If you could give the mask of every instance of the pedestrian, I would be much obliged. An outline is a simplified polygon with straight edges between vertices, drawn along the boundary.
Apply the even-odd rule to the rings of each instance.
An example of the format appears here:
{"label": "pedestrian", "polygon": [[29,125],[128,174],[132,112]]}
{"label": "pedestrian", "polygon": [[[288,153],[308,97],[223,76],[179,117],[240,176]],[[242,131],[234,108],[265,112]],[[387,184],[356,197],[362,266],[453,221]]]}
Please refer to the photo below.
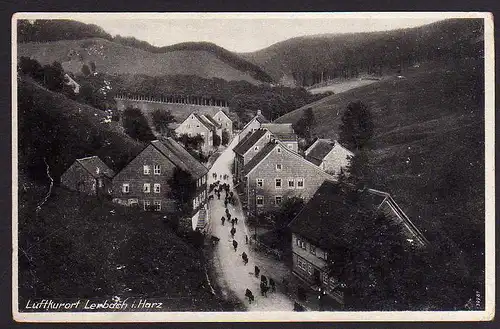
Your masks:
{"label": "pedestrian", "polygon": [[261,282],[264,282],[267,286],[267,281],[268,283],[267,278],[265,275],[261,275]]}
{"label": "pedestrian", "polygon": [[254,273],[256,278],[258,278],[260,273],[260,270],[258,266],[255,266],[255,268]]}
{"label": "pedestrian", "polygon": [[219,201],[220,199],[220,192],[217,192],[217,195]]}
{"label": "pedestrian", "polygon": [[238,243],[237,243],[234,239],[232,243],[233,245],[235,253],[237,250]]}
{"label": "pedestrian", "polygon": [[230,231],[232,237],[233,239],[236,232],[236,229],[233,227]]}
{"label": "pedestrian", "polygon": [[222,226],[224,226],[225,218],[223,215],[221,218]]}
{"label": "pedestrian", "polygon": [[249,300],[250,305],[254,299],[253,293],[248,289],[246,289],[245,296],[245,298],[246,296]]}
{"label": "pedestrian", "polygon": [[229,222],[230,220],[231,222],[231,217],[232,217],[230,213],[228,212],[226,212],[226,214]]}
{"label": "pedestrian", "polygon": [[267,297],[267,292],[268,288],[266,284],[265,283],[261,281],[260,285],[261,295]]}
{"label": "pedestrian", "polygon": [[248,236],[249,235],[245,235],[245,241],[247,245],[249,243]]}
{"label": "pedestrian", "polygon": [[271,278],[269,278],[269,285],[271,289],[271,292],[275,292],[276,290],[275,281]]}
{"label": "pedestrian", "polygon": [[242,254],[242,259],[244,263],[244,265],[247,265],[248,261],[248,257],[246,253],[244,251]]}
{"label": "pedestrian", "polygon": [[228,203],[227,199],[224,201],[224,205],[227,210],[227,205]]}
{"label": "pedestrian", "polygon": [[236,225],[237,225],[238,219],[236,216],[234,219]]}

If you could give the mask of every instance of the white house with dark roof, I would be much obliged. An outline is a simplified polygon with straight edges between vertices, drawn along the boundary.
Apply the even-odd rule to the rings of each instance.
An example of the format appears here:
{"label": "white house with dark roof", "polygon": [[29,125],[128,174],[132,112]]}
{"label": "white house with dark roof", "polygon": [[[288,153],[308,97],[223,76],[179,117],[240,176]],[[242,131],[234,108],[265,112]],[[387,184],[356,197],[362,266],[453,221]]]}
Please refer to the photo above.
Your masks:
{"label": "white house with dark roof", "polygon": [[317,139],[305,152],[305,158],[327,172],[336,176],[340,173],[341,169],[345,169],[349,166],[351,158],[354,156],[354,153],[345,148],[337,141],[332,141],[328,139]]}
{"label": "white house with dark roof", "polygon": [[76,161],[61,175],[61,184],[69,189],[91,195],[109,195],[111,191],[111,178],[115,175],[114,171],[107,166],[101,159],[96,156],[82,158],[74,160]]}
{"label": "white house with dark roof", "polygon": [[298,153],[298,137],[293,128],[291,123],[262,123],[260,128],[264,128],[270,131],[274,138],[279,140],[284,143],[286,147]]}
{"label": "white house with dark roof", "polygon": [[238,136],[239,140],[240,141],[244,140],[249,134],[259,129],[263,123],[269,123],[269,119],[268,121],[262,114],[261,110],[258,110],[255,116],[245,125],[241,131]]}

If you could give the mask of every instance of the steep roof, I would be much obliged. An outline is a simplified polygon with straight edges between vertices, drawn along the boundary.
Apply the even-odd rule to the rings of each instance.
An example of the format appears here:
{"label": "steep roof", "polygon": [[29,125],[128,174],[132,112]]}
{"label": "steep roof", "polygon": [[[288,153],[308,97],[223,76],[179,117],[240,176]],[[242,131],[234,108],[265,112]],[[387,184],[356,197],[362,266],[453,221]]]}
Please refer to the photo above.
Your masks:
{"label": "steep roof", "polygon": [[193,115],[197,118],[200,123],[204,125],[207,129],[214,130],[215,128],[215,126],[207,119],[204,116],[197,113],[193,112]]}
{"label": "steep roof", "polygon": [[215,127],[213,128],[221,128],[221,125],[217,122],[210,116],[208,115],[203,115],[205,114],[201,115],[202,117],[203,118],[207,120],[210,124],[213,124],[211,125]]}
{"label": "steep roof", "polygon": [[95,178],[99,177],[104,176],[111,178],[115,175],[114,171],[107,166],[101,159],[96,156],[86,157],[87,158],[76,159],[76,163],[77,162],[87,171]]}
{"label": "steep roof", "polygon": [[212,117],[220,111],[221,111],[228,116],[229,116],[229,112],[227,108],[223,108],[215,106],[206,106],[191,106],[191,110],[194,107],[196,108],[193,111],[189,112],[187,111],[181,115],[178,116],[178,121],[182,122],[188,118],[192,113],[196,113],[200,115],[205,115],[211,117]]}
{"label": "steep roof", "polygon": [[374,210],[379,210],[384,212],[395,224],[401,224],[402,231],[406,236],[417,240],[420,245],[424,245],[428,243],[424,236],[418,230],[405,215],[403,217],[398,211],[394,211],[391,202],[395,203],[388,193],[370,189],[356,192],[357,201],[350,201],[342,194],[340,189],[337,184],[327,181],[325,181],[320,187],[311,199],[289,225],[292,231],[303,236],[322,247],[327,249],[352,243],[349,238],[353,220],[355,219],[356,213],[356,205],[352,202],[360,202]]}
{"label": "steep roof", "polygon": [[287,123],[283,124],[277,123],[262,123],[261,127],[264,128],[268,129],[277,139],[284,141],[293,141],[297,140],[297,136],[292,126],[292,124]]}
{"label": "steep roof", "polygon": [[246,135],[245,138],[236,145],[233,149],[234,152],[240,155],[244,155],[247,151],[253,147],[253,145],[266,135],[267,131],[267,130],[263,129],[259,129],[254,132],[248,135],[248,139]]}
{"label": "steep roof", "polygon": [[332,150],[334,146],[334,142],[330,140],[324,139],[319,139],[306,151],[307,153],[307,157],[309,157],[313,158],[317,160],[323,160],[328,153]]}
{"label": "steep roof", "polygon": [[181,145],[171,138],[169,138],[163,142],[157,140],[151,141],[151,145],[152,145],[161,153],[176,165],[176,166],[189,173],[195,178],[198,178],[204,175],[208,172],[208,169],[192,156],[188,151],[184,149]]}
{"label": "steep roof", "polygon": [[277,144],[273,142],[270,142],[264,146],[260,152],[259,152],[244,166],[243,171],[243,175],[247,174],[259,164],[274,148]]}
{"label": "steep roof", "polygon": [[269,123],[269,119],[268,121],[261,113],[259,113],[253,117],[243,128],[244,129],[248,126],[255,120],[262,124],[267,123]]}

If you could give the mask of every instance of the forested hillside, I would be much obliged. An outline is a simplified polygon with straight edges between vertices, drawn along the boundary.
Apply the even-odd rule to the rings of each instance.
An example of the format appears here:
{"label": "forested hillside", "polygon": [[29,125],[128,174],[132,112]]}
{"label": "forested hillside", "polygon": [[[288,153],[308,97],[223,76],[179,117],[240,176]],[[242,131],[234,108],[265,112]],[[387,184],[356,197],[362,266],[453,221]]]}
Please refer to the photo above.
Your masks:
{"label": "forested hillside", "polygon": [[470,284],[479,291],[484,279],[484,168],[484,69],[482,61],[463,60],[453,65],[432,62],[424,67],[410,69],[405,79],[394,78],[332,96],[281,117],[275,121],[294,123],[301,119],[305,109],[311,107],[314,117],[313,135],[337,139],[342,115],[350,101],[360,101],[367,105],[374,117],[375,133],[369,154],[372,171],[371,187],[390,192],[410,218],[431,242],[435,248],[446,251],[448,259],[443,259],[443,277],[447,277],[447,302],[451,305],[462,305],[475,291],[468,291],[466,298],[455,288]]}
{"label": "forested hillside", "polygon": [[386,75],[404,71],[408,68],[425,61],[481,56],[483,44],[483,24],[481,19],[450,19],[419,27],[381,32],[323,35],[298,37],[280,42],[259,51],[239,55],[258,65],[273,77],[276,81],[293,82],[300,86],[309,86],[328,79],[357,77],[361,74]]}

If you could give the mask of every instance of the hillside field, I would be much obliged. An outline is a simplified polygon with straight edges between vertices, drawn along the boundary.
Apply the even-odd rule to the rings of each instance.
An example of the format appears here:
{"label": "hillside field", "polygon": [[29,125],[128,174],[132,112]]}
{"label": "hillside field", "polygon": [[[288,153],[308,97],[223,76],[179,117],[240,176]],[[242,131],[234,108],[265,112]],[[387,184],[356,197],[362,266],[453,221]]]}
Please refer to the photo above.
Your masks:
{"label": "hillside field", "polygon": [[299,120],[305,108],[312,107],[315,119],[314,133],[318,136],[337,139],[342,114],[349,102],[359,100],[366,104],[374,115],[375,133],[371,156],[375,172],[372,187],[390,192],[416,225],[430,241],[439,246],[446,241],[456,247],[463,263],[470,267],[470,273],[479,280],[484,279],[484,221],[485,217],[484,198],[484,69],[480,61],[463,61],[459,63],[439,64],[435,63],[410,70],[402,79],[392,78],[328,97],[282,116],[276,122],[291,123]]}
{"label": "hillside field", "polygon": [[254,84],[259,84],[263,82],[254,79],[250,73],[235,68],[218,58],[214,53],[203,50],[174,50],[162,53],[155,53],[98,38],[78,40],[64,40],[48,42],[30,42],[18,44],[18,56],[32,57],[42,64],[49,64],[55,61],[61,62],[66,72],[80,73],[83,64],[95,63],[97,72],[112,74],[142,74],[150,76],[175,75],[194,75],[204,78],[220,78],[228,81],[241,80]]}

